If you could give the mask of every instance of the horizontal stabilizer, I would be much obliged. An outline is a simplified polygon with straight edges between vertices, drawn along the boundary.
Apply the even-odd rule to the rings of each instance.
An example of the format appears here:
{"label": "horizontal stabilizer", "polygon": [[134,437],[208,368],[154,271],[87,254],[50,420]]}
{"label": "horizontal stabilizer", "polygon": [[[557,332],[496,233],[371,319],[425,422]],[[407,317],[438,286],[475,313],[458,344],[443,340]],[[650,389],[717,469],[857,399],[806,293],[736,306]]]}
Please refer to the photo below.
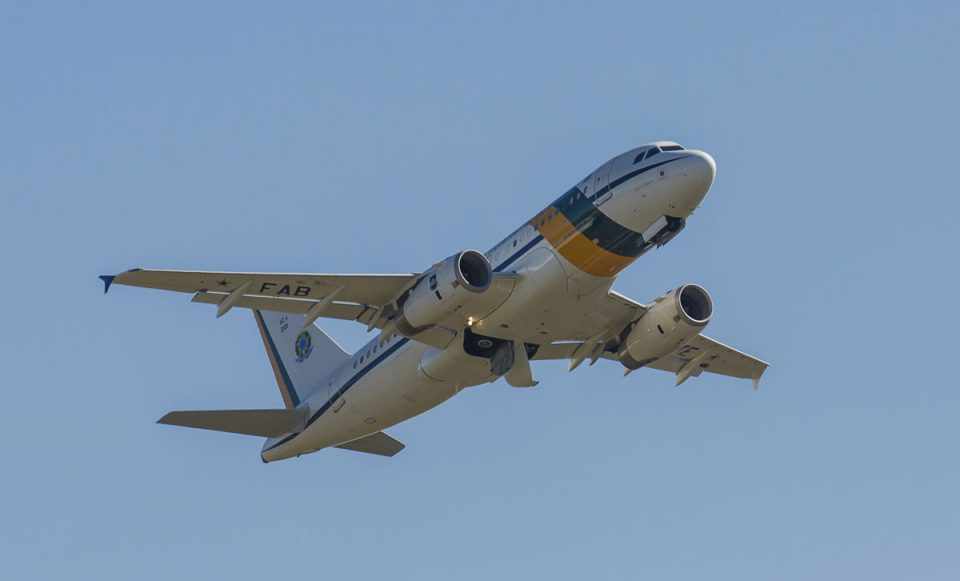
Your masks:
{"label": "horizontal stabilizer", "polygon": [[156,423],[265,437],[275,437],[301,430],[304,424],[306,409],[254,409],[247,410],[173,411],[164,416]]}
{"label": "horizontal stabilizer", "polygon": [[343,444],[336,446],[338,448],[383,456],[392,457],[404,449],[405,445],[383,432],[377,432],[377,433]]}

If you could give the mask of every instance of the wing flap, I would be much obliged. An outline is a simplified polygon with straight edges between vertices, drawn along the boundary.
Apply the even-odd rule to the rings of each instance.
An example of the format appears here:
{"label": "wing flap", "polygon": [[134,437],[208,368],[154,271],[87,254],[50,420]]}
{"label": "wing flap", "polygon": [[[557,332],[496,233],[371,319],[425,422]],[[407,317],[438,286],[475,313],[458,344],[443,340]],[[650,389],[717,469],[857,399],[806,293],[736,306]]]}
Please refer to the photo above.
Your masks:
{"label": "wing flap", "polygon": [[[309,311],[318,301],[249,295],[245,295],[236,300],[234,306],[265,311],[273,311],[303,315]],[[367,322],[369,315],[378,313],[376,309],[368,306],[349,303],[332,302],[324,307],[321,317],[345,320]],[[410,337],[415,340],[440,349],[445,349],[457,335],[457,331],[441,326],[432,326]],[[192,298],[192,302],[207,304],[218,304],[227,298],[226,294],[207,292],[199,292]],[[383,319],[375,321],[375,328],[384,328]]]}
{"label": "wing flap", "polygon": [[224,410],[178,411],[169,412],[156,423],[185,427],[265,437],[276,437],[302,429],[305,419],[305,410],[285,409],[255,409],[251,410]]}
{"label": "wing flap", "polygon": [[392,457],[404,449],[405,445],[381,431],[371,435],[343,444],[336,446],[337,448],[383,456]]}
{"label": "wing flap", "polygon": [[[274,311],[292,314],[305,315],[318,301],[312,300],[273,297],[257,295],[244,295],[235,302],[234,306],[256,310]],[[356,320],[369,310],[367,306],[353,303],[331,302],[323,308],[323,317],[345,320]],[[230,295],[214,292],[197,292],[191,300],[197,303],[218,305]]]}

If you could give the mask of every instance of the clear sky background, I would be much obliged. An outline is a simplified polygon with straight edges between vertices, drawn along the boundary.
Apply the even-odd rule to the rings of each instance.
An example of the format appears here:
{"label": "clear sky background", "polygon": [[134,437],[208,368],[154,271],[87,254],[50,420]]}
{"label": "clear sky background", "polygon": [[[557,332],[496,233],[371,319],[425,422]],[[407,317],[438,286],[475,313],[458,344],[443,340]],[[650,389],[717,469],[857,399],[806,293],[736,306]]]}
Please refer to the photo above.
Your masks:
{"label": "clear sky background", "polygon": [[[9,579],[367,578],[428,579],[957,579],[960,575],[960,507],[957,268],[960,12],[955,3],[526,3],[111,3],[5,2],[0,7],[0,217],[3,401],[0,407],[0,568]],[[759,393],[745,381],[703,376],[675,389],[670,375],[648,370],[626,377],[609,361],[568,374],[563,361],[535,365],[541,388],[520,391],[499,383],[470,389],[434,411],[390,430],[408,448],[393,460],[334,450],[269,465],[260,463],[258,439],[154,425],[170,409],[279,407],[280,399],[251,315],[239,309],[216,321],[213,307],[189,304],[189,296],[118,287],[104,298],[98,275],[136,267],[322,272],[400,272],[420,269],[462,248],[488,248],[609,157],[657,138],[711,151],[720,167],[714,188],[680,237],[624,272],[614,288],[643,302],[687,280],[707,286],[717,306],[708,334],[772,362]],[[350,349],[368,338],[359,325],[323,325]]]}

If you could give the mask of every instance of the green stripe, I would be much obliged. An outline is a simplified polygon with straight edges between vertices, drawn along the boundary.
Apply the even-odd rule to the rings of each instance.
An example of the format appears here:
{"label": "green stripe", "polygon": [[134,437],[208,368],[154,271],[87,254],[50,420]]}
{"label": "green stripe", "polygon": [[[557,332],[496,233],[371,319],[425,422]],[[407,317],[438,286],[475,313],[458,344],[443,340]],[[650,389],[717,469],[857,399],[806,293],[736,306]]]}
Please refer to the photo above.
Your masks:
{"label": "green stripe", "polygon": [[596,207],[590,199],[581,192],[578,188],[574,187],[553,203],[552,207],[562,214],[573,224],[577,231],[608,252],[629,258],[635,258],[644,252],[648,247],[641,234],[623,226],[607,216]]}
{"label": "green stripe", "polygon": [[671,162],[689,157],[685,156],[669,160],[665,160],[630,172],[618,178],[588,197],[575,186],[550,205],[560,212],[575,226],[576,230],[608,252],[629,258],[636,258],[650,248],[653,244],[643,240],[642,234],[623,226],[607,216],[594,205],[593,201],[614,188],[641,174]]}

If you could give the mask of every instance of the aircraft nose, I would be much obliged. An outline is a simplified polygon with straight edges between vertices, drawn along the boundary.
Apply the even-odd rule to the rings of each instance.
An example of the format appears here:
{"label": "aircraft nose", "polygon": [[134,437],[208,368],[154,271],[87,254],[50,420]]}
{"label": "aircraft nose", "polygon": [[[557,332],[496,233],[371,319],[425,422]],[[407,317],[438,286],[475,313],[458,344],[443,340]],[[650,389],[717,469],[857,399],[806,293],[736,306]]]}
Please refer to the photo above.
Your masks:
{"label": "aircraft nose", "polygon": [[688,213],[693,211],[703,200],[712,184],[716,174],[716,162],[707,152],[688,149],[686,158],[682,162],[679,190],[676,194],[675,204],[682,210]]}
{"label": "aircraft nose", "polygon": [[704,196],[711,186],[716,174],[716,162],[708,153],[701,151],[691,151],[688,161],[687,175],[690,188],[696,190],[700,191]]}

